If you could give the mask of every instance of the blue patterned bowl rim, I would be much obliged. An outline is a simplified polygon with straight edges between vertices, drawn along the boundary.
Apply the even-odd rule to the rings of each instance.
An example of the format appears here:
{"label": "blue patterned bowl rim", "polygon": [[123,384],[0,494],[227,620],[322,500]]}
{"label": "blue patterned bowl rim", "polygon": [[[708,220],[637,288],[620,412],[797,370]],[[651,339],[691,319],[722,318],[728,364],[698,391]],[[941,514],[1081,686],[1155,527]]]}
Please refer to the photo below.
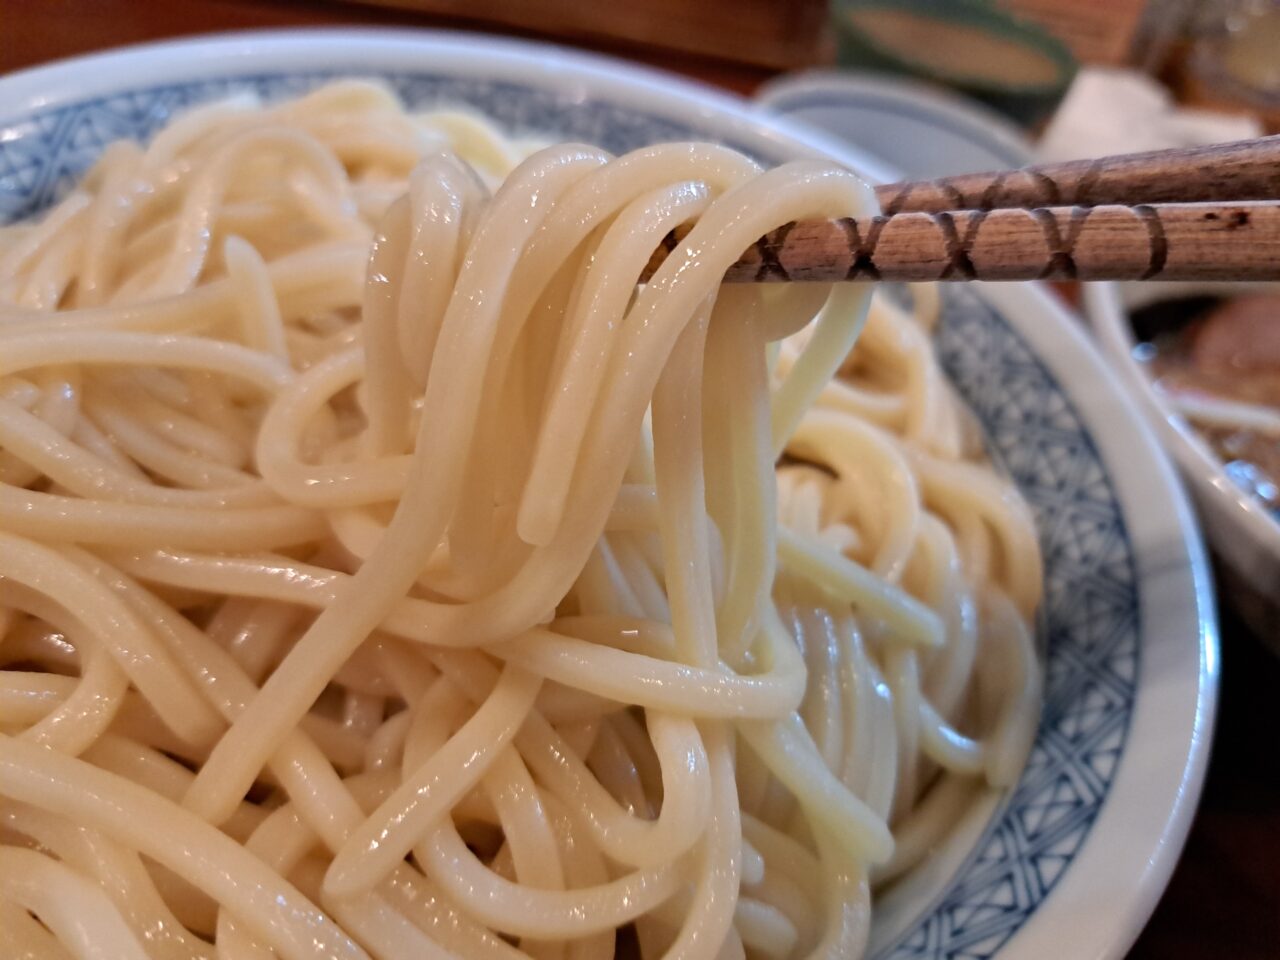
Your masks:
{"label": "blue patterned bowl rim", "polygon": [[[944,851],[913,881],[911,895],[891,894],[893,917],[878,926],[872,955],[897,960],[939,958],[1119,957],[1130,947],[1164,888],[1185,838],[1203,780],[1216,703],[1218,654],[1214,604],[1201,540],[1184,494],[1143,422],[1068,312],[1039,284],[974,285],[949,289],[936,344],[947,371],[986,429],[990,448],[1019,485],[1035,512],[1047,569],[1040,637],[1046,648],[1046,711],[1020,782],[966,835],[963,849]],[[453,103],[480,109],[513,131],[592,141],[617,152],[661,140],[699,138],[723,141],[768,161],[826,152],[875,179],[887,173],[854,149],[759,111],[737,98],[662,73],[558,47],[438,31],[319,30],[236,34],[131,48],[53,64],[0,78],[0,224],[39,212],[65,192],[111,139],[148,137],[179,109],[245,88],[276,100],[338,76],[373,76],[390,84],[411,107]]]}

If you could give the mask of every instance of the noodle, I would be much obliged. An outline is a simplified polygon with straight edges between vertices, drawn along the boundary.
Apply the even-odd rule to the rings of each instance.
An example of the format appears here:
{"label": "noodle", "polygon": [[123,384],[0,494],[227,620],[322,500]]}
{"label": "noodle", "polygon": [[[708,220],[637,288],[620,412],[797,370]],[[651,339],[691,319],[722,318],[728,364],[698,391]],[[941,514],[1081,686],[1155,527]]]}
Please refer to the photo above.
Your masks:
{"label": "noodle", "polygon": [[[39,222],[0,228],[0,953],[36,957],[268,960],[275,958],[838,958],[865,949],[874,887],[911,870],[982,790],[1015,781],[1039,715],[1039,669],[1030,628],[1042,575],[1032,518],[1012,486],[982,460],[971,421],[943,377],[928,338],[939,304],[931,288],[913,290],[911,310],[862,285],[719,288],[723,271],[754,238],[791,219],[868,214],[874,199],[849,172],[810,160],[766,170],[722,146],[668,143],[616,158],[582,144],[532,148],[463,113],[409,114],[381,86],[343,81],[274,107],[239,98],[184,114],[146,146],[113,144],[80,186]],[[634,281],[669,230],[692,226],[648,284]]]}

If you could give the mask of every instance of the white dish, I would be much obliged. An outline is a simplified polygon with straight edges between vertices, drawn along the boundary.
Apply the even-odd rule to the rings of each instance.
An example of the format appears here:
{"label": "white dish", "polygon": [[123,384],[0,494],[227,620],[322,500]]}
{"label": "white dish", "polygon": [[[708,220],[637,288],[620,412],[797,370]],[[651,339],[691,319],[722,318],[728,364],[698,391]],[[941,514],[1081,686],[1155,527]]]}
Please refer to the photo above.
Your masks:
{"label": "white dish", "polygon": [[821,70],[786,76],[765,85],[755,99],[769,112],[812,126],[868,153],[909,179],[925,179],[974,172],[1017,168],[1033,162],[1032,147],[1015,125],[981,104],[925,83],[870,73]]}
{"label": "white dish", "polygon": [[[1042,639],[1048,643],[1045,715],[1021,782],[931,861],[931,866],[880,905],[873,955],[893,958],[1121,956],[1135,938],[1162,892],[1187,832],[1205,769],[1217,687],[1217,645],[1213,604],[1199,536],[1177,481],[1139,415],[1069,315],[1036,283],[950,290],[937,344],[948,371],[987,429],[992,451],[1018,481],[1038,517],[1047,570]],[[517,131],[594,141],[616,150],[664,139],[699,137],[724,141],[770,161],[826,149],[867,170],[864,159],[822,137],[753,110],[740,100],[654,72],[552,47],[444,33],[334,31],[246,34],[143,47],[57,64],[0,80],[0,221],[36,212],[69,186],[111,138],[148,136],[183,106],[247,88],[273,98],[294,94],[336,75],[382,76],[412,105],[446,102],[471,105]]]}
{"label": "white dish", "polygon": [[1149,370],[1134,357],[1135,338],[1128,310],[1151,300],[1179,295],[1241,292],[1241,285],[1217,284],[1142,285],[1153,289],[1096,285],[1086,289],[1086,310],[1108,360],[1147,416],[1180,469],[1200,511],[1209,541],[1224,562],[1224,589],[1255,633],[1280,651],[1280,520],[1256,499],[1229,478],[1220,459],[1191,426],[1173,412],[1154,389]]}

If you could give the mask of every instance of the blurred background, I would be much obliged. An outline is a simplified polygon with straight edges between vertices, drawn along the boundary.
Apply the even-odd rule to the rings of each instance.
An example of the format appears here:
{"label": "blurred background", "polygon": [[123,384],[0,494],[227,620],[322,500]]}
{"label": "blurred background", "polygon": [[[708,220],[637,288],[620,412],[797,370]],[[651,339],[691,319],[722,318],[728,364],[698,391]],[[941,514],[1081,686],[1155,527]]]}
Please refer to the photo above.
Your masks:
{"label": "blurred background", "polygon": [[[0,73],[129,43],[227,30],[336,26],[449,28],[510,34],[582,47],[661,67],[757,99],[765,109],[820,127],[905,176],[924,177],[1280,133],[1280,0],[534,0],[0,0]],[[1126,364],[1142,366],[1148,389],[1163,403],[1162,436],[1198,499],[1207,537],[1215,551],[1223,634],[1223,686],[1212,764],[1197,820],[1178,871],[1132,956],[1261,958],[1280,955],[1280,765],[1256,738],[1280,725],[1280,551],[1256,554],[1261,562],[1239,562],[1237,546],[1280,536],[1280,291],[1173,291],[1167,304],[1138,303],[1136,290],[1086,298],[1069,285],[1058,291],[1087,313],[1119,376]],[[1271,410],[1270,429],[1216,431],[1184,422],[1172,413],[1182,389]],[[1213,512],[1214,485],[1246,493],[1265,508],[1246,524]]]}
{"label": "blurred background", "polygon": [[[589,48],[670,69],[743,94],[761,96],[766,107],[845,136],[856,129],[858,146],[904,175],[926,176],[1021,164],[1031,159],[1062,160],[1125,151],[1221,141],[1280,131],[1280,2],[1276,0],[671,0],[635,0],[625,3],[572,0],[190,0],[162,3],[128,0],[0,0],[0,69],[6,72],[49,60],[140,41],[230,30],[334,25],[443,27],[510,34]],[[824,71],[841,70],[838,85]]]}
{"label": "blurred background", "polygon": [[[1272,0],[860,0],[634,0],[625,4],[577,0],[181,0],[162,4],[125,0],[1,0],[0,67],[7,71],[60,57],[141,40],[234,29],[334,24],[446,26],[547,38],[656,63],[747,93],[780,72],[830,64],[914,74],[959,89],[1034,121],[1065,89],[1078,64],[1084,68],[1132,68],[1160,81],[1180,103],[1257,117],[1269,130],[1280,129],[1280,11]],[[1018,102],[1022,98],[1039,100],[1034,108]]]}

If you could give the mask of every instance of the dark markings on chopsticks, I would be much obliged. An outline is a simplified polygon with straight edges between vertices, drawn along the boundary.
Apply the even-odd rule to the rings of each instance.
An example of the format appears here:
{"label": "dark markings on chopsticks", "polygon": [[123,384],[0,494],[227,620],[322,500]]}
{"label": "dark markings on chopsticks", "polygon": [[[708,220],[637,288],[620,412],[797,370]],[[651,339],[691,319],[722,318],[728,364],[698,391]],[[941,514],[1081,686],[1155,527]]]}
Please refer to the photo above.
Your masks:
{"label": "dark markings on chopsticks", "polygon": [[1053,277],[1068,279],[1076,279],[1078,275],[1078,268],[1074,258],[1074,247],[1090,208],[1082,207],[1073,207],[1065,240],[1060,229],[1059,222],[1050,209],[1042,207],[1028,211],[1042,229],[1050,256],[1038,278],[1042,279]]}
{"label": "dark markings on chopsticks", "polygon": [[856,221],[851,218],[841,218],[836,221],[846,238],[848,247],[853,253],[853,258],[845,276],[845,280],[880,280],[880,272],[873,259],[874,251],[880,232],[888,218],[884,216],[878,216],[871,219],[865,238],[862,234]]}
{"label": "dark markings on chopsticks", "polygon": [[909,182],[904,187],[893,194],[886,200],[882,196],[881,200],[884,213],[891,215],[898,213],[905,204],[914,190],[921,186],[918,182]]}
{"label": "dark markings on chopsticks", "polygon": [[973,264],[971,258],[972,249],[977,239],[979,231],[989,212],[980,210],[973,212],[970,216],[962,242],[962,249],[964,253],[964,258],[972,276],[976,277],[976,269]]}
{"label": "dark markings on chopsticks", "polygon": [[873,261],[881,232],[889,221],[888,217],[878,215],[873,217],[865,238],[858,251],[858,260],[865,264],[866,272],[871,279],[880,280],[882,275],[879,266]]}
{"label": "dark markings on chopsticks", "polygon": [[1035,182],[1041,186],[1044,192],[1045,199],[1043,203],[1044,206],[1056,206],[1061,204],[1062,200],[1059,186],[1056,180],[1041,171],[1034,168],[1025,168],[1024,172]]}
{"label": "dark markings on chopsticks", "polygon": [[1094,192],[1100,179],[1106,168],[1102,160],[1095,160],[1087,167],[1077,183],[1074,193],[1074,200],[1076,204],[1084,206],[1091,206],[1095,203]]}
{"label": "dark markings on chopsticks", "polygon": [[966,206],[965,197],[961,189],[950,179],[944,179],[939,182],[939,187],[951,207],[958,209]]}
{"label": "dark markings on chopsticks", "polygon": [[1070,277],[1075,280],[1079,274],[1078,267],[1075,261],[1075,248],[1088,219],[1094,208],[1076,203],[1071,209],[1065,244],[1071,271]]}
{"label": "dark markings on chopsticks", "polygon": [[990,209],[1000,206],[999,196],[1009,172],[1000,172],[991,179],[982,193],[978,205],[979,209]]}
{"label": "dark markings on chopsticks", "polygon": [[1149,279],[1162,272],[1167,261],[1168,253],[1168,245],[1162,222],[1156,209],[1150,205],[1142,204],[1132,208],[1143,224],[1147,231],[1150,247],[1150,259],[1147,267],[1139,279]]}
{"label": "dark markings on chopsticks", "polygon": [[952,178],[942,178],[932,181],[915,181],[876,188],[885,215],[893,215],[909,209],[960,209],[969,206],[964,192]]}
{"label": "dark markings on chopsticks", "polygon": [[779,260],[779,253],[785,246],[788,235],[796,226],[796,222],[788,222],[761,239],[755,244],[760,257],[760,264],[755,278],[756,282],[775,280],[789,280],[789,275],[785,267]]}
{"label": "dark markings on chopsticks", "polygon": [[963,240],[959,235],[953,215],[949,212],[942,212],[933,215],[934,222],[939,226],[947,260],[940,279],[949,279],[957,275],[966,279],[972,279],[977,275],[969,253],[969,245],[976,234],[976,227],[980,226],[984,211],[978,211],[973,215]]}
{"label": "dark markings on chopsticks", "polygon": [[847,217],[837,219],[833,221],[844,236],[846,248],[852,252],[852,259],[843,279],[849,281],[863,279],[859,274],[861,265],[859,261],[862,241],[856,221]]}

